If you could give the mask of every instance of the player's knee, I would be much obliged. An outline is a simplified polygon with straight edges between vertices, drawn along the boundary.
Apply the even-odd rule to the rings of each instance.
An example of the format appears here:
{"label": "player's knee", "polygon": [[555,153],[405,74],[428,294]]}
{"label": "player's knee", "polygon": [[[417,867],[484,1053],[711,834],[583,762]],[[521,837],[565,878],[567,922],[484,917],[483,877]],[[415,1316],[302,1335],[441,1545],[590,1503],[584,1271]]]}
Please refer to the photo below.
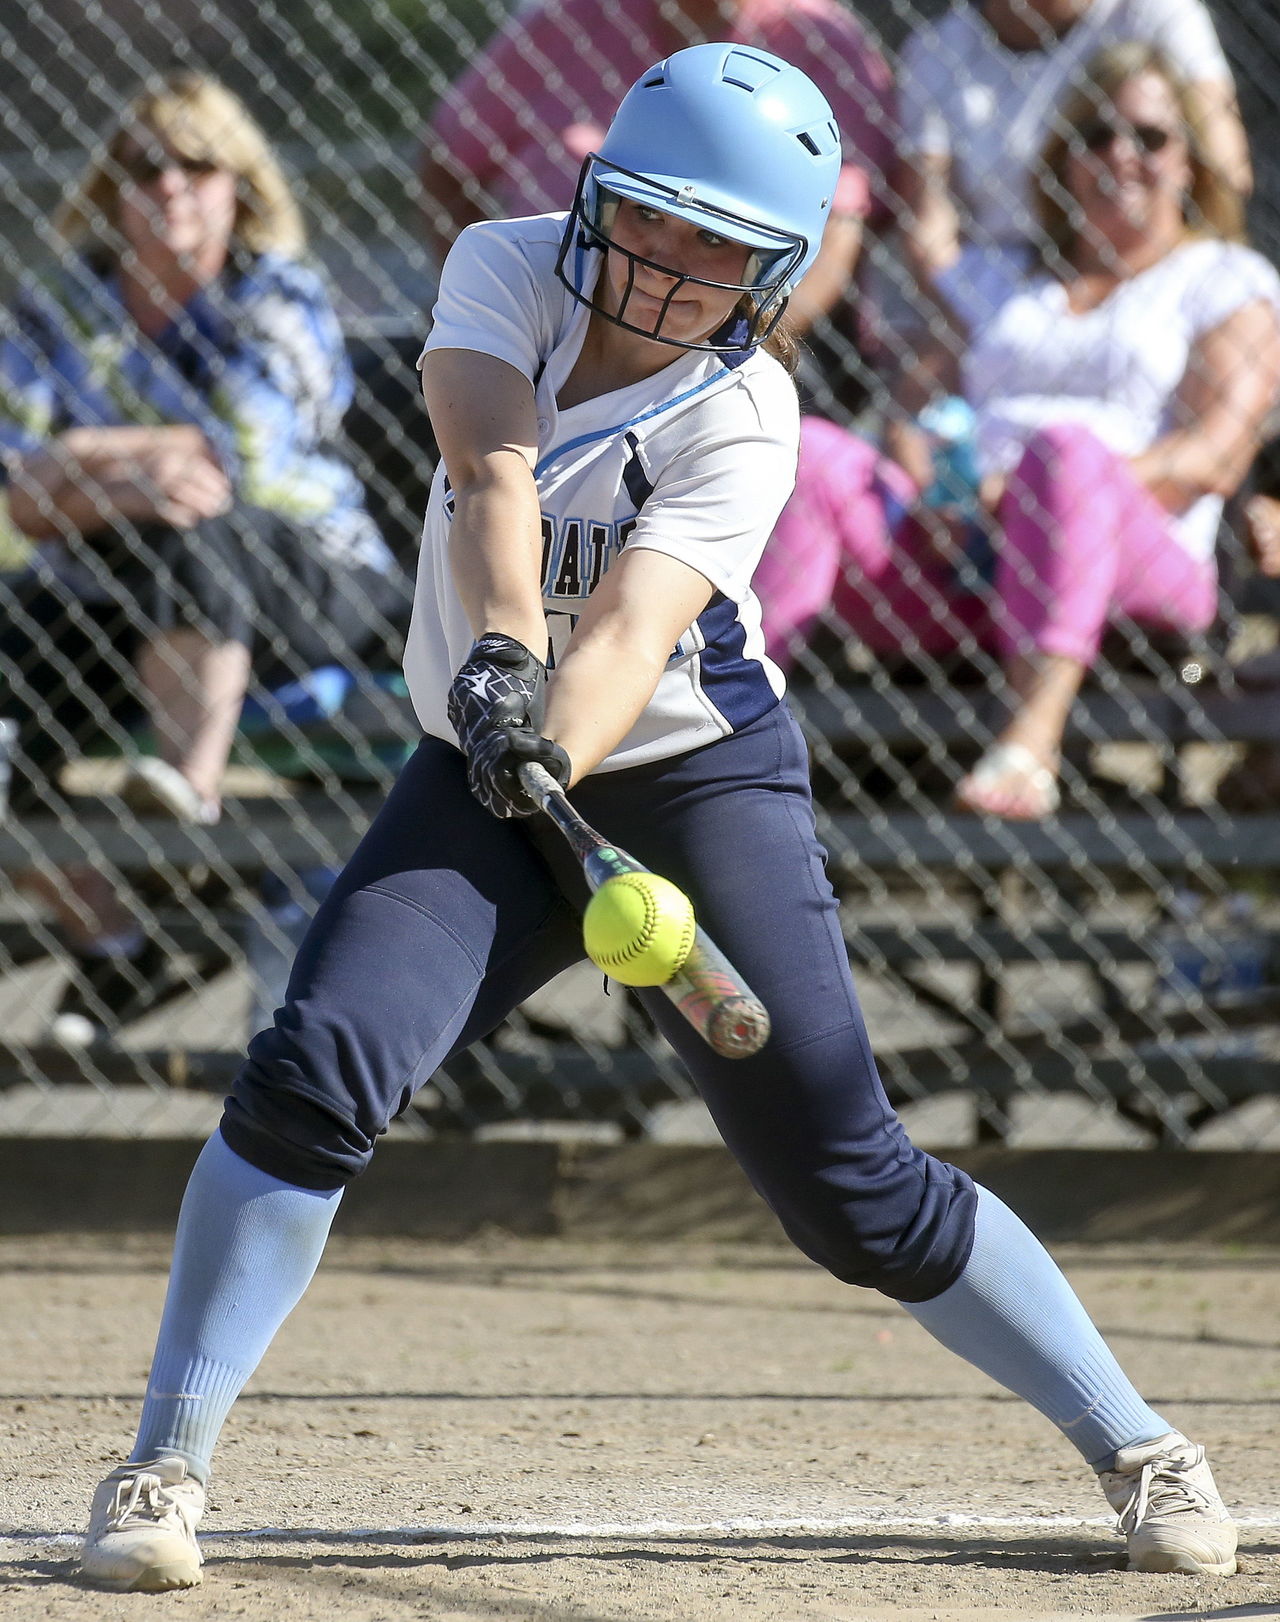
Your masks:
{"label": "player's knee", "polygon": [[271,1098],[233,1095],[226,1101],[220,1131],[231,1149],[260,1170],[296,1186],[322,1191],[340,1188],[360,1174],[368,1164],[375,1144],[315,1101],[295,1095]]}
{"label": "player's knee", "polygon": [[924,1156],[924,1165],[913,1174],[877,1188],[848,1192],[808,1204],[808,1209],[778,1213],[789,1236],[805,1254],[845,1283],[871,1289],[901,1302],[919,1302],[935,1298],[954,1283],[967,1263],[973,1241],[976,1195],[971,1180],[956,1168]]}
{"label": "player's knee", "polygon": [[220,1130],[231,1149],[261,1170],[297,1186],[319,1190],[337,1189],[355,1178],[367,1167],[383,1123],[361,1120],[337,1089],[329,1094],[313,1080],[255,1057],[251,1056],[241,1068],[225,1106]]}

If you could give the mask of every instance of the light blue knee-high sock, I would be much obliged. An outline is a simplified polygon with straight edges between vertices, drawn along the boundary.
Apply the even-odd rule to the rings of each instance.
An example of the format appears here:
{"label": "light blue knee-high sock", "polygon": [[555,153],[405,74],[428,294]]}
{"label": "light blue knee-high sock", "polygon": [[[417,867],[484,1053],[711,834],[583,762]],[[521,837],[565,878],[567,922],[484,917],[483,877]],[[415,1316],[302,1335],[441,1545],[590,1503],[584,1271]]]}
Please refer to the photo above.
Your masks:
{"label": "light blue knee-high sock", "polygon": [[243,1161],[216,1132],[205,1146],[193,1170],[181,1208],[168,1291],[139,1430],[130,1462],[150,1461],[160,1456],[180,1456],[199,1479],[207,1481],[210,1456],[228,1411],[289,1312],[299,1301],[316,1269],[343,1191],[315,1192],[279,1180]]}
{"label": "light blue knee-high sock", "polygon": [[959,1279],[941,1295],[924,1303],[906,1304],[908,1312],[939,1341],[1035,1407],[1063,1432],[1095,1469],[1106,1468],[1117,1449],[1165,1435],[1173,1429],[1140,1398],[1050,1255],[1020,1219],[992,1193],[979,1187],[975,1242],[971,1257]]}

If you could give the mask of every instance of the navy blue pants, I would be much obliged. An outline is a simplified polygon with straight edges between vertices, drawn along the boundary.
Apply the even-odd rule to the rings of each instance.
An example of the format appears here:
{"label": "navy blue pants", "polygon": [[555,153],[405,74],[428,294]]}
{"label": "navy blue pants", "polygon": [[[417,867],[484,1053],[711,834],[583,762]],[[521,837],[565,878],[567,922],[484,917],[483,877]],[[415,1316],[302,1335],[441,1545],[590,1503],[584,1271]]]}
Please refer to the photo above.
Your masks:
{"label": "navy blue pants", "polygon": [[[798,1248],[838,1277],[910,1302],[931,1299],[955,1281],[969,1257],[977,1196],[967,1175],[913,1147],[895,1117],[874,1065],[813,820],[804,743],[784,704],[738,734],[669,762],[589,777],[573,791],[578,809],[602,832],[690,893],[702,923],[766,1004],[772,1019],[772,1037],[758,1056],[730,1061],[714,1055],[659,992],[640,992],[649,1013],[685,1063],[727,1144]],[[261,1170],[304,1187],[332,1190],[362,1171],[387,1123],[448,1057],[493,1029],[517,1004],[582,955],[580,912],[588,894],[575,860],[541,819],[494,820],[468,793],[461,753],[439,740],[425,739],[312,924],[273,1027],[253,1038],[221,1126],[229,1146]]]}

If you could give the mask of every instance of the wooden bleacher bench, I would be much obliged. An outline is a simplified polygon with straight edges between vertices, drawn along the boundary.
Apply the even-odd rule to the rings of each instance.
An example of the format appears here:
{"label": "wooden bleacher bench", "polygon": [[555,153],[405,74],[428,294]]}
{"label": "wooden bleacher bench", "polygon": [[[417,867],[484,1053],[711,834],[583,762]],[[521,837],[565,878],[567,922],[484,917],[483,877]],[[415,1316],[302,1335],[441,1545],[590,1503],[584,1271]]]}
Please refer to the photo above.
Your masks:
{"label": "wooden bleacher bench", "polygon": [[[855,791],[860,774],[896,757],[909,775],[920,756],[973,758],[1001,724],[1001,706],[986,690],[825,680],[792,693],[792,707],[835,789],[819,800],[819,824],[837,889],[851,896],[864,890],[870,877],[895,874],[908,885],[944,875],[971,886],[974,916],[960,927],[846,927],[851,958],[966,1028],[970,1037],[944,1049],[925,1047],[889,1054],[883,1064],[891,1093],[909,1097],[960,1085],[978,1092],[997,1137],[1010,1100],[1028,1088],[1087,1090],[1116,1099],[1124,1112],[1173,1142],[1185,1128],[1280,1082],[1274,1060],[1213,1049],[1212,1032],[1280,1022],[1280,991],[1274,983],[1234,1006],[1198,1005],[1174,1012],[1135,1008],[1117,973],[1122,965],[1142,964],[1160,975],[1169,963],[1155,924],[1098,928],[1078,917],[1030,926],[1005,907],[1006,884],[1020,875],[1046,875],[1059,895],[1085,897],[1101,885],[1150,897],[1172,885],[1258,883],[1280,874],[1280,808],[1274,813],[1232,817],[1211,803],[1195,809],[1182,802],[1181,757],[1189,744],[1280,743],[1280,694],[1223,689],[1211,681],[1185,686],[1172,672],[1167,680],[1121,677],[1083,691],[1064,741],[1064,759],[1079,769],[1100,744],[1138,744],[1159,748],[1168,770],[1162,792],[1115,807],[1106,798],[1076,810],[1068,791],[1061,813],[1041,823],[1016,823],[954,811],[938,795],[926,805]],[[1091,1014],[1046,1036],[1008,1035],[1002,1007],[1009,969],[1026,963],[1084,965],[1091,973],[1105,1012],[1110,1051],[1098,1051],[1101,1019]],[[943,992],[929,970],[960,963],[977,969],[970,994]],[[1139,1085],[1133,1059],[1114,1052],[1116,1039],[1139,1044]],[[1266,934],[1274,981],[1280,961],[1280,931]],[[1170,1123],[1160,1112],[1181,1093],[1186,1101]]]}
{"label": "wooden bleacher bench", "polygon": [[[1114,683],[1114,691],[1088,687],[1075,704],[1065,739],[1067,749],[1114,741],[1163,742],[1175,748],[1198,742],[1280,741],[1280,693],[1252,693],[1221,689],[1210,683],[1194,686],[1127,677]],[[990,736],[1000,716],[998,702],[983,689],[957,688],[941,691],[919,686],[876,686],[862,683],[839,686],[833,683],[793,690],[789,702],[807,735],[836,749],[879,745],[891,748],[933,740],[951,747]]]}
{"label": "wooden bleacher bench", "polygon": [[[881,1061],[887,1087],[896,1103],[958,1088],[978,1093],[989,1135],[1000,1135],[1011,1099],[1030,1090],[1086,1090],[1160,1131],[1166,1099],[1187,1096],[1172,1114],[1184,1126],[1276,1086],[1275,1063],[1254,1057],[1177,1051],[1179,1037],[1204,1035],[1206,1009],[1161,1015],[1158,1034],[1175,1045],[1166,1053],[1154,1039],[1151,1013],[1126,1012],[1110,978],[1114,966],[1138,961],[1159,967],[1160,947],[1150,928],[1023,927],[989,906],[964,925],[860,926],[855,905],[845,933],[852,959],[966,1028],[958,1042],[889,1052]],[[1280,872],[1280,813],[1230,818],[1218,811],[1159,804],[1148,810],[1067,811],[1041,824],[1005,823],[945,809],[850,811],[844,803],[819,806],[820,827],[838,889],[856,887],[868,874],[947,872],[988,890],[1006,874],[1038,868],[1066,888],[1091,869],[1148,890],[1155,875],[1193,880],[1199,866],[1219,874]],[[316,787],[299,786],[284,799],[229,801],[223,821],[211,830],[116,815],[87,801],[75,823],[40,816],[0,825],[0,870],[28,865],[35,850],[54,863],[71,863],[97,854],[128,874],[216,865],[242,875],[344,859],[379,806],[383,791],[372,785],[347,785],[341,807]],[[567,1041],[534,1043],[532,1051],[465,1055],[425,1089],[415,1107],[438,1129],[470,1129],[517,1113],[541,1119],[604,1119],[637,1130],[649,1109],[673,1095],[670,1077],[649,1048],[634,1046],[594,1055]],[[833,752],[856,774],[859,756],[920,747],[922,738],[955,750],[985,736],[998,712],[983,692],[861,686],[800,689],[791,705],[817,749]],[[1084,694],[1071,727],[1072,748],[1118,741],[1184,743],[1280,739],[1280,703],[1274,695],[1230,694],[1127,679],[1121,688]],[[1095,1051],[1100,1021],[1090,1014],[1049,1034],[1011,1036],[1003,1028],[998,999],[1005,969],[1024,963],[1084,964],[1108,993],[1110,1032],[1146,1046],[1138,1078],[1131,1056]],[[235,1071],[236,1053],[175,1050],[94,1054],[95,1072],[106,1081],[224,1090]],[[0,1048],[0,1087],[34,1058],[50,1082],[84,1080],[83,1064],[75,1055]],[[1209,1010],[1211,1028],[1280,1019],[1280,995],[1273,986],[1246,1008]],[[927,982],[931,966],[973,964],[979,973],[973,995],[950,996]],[[21,924],[0,924],[0,946],[16,964],[40,954],[42,932]],[[201,925],[176,915],[163,923],[174,943],[199,943]],[[505,1081],[500,1090],[491,1081],[495,1061]]]}

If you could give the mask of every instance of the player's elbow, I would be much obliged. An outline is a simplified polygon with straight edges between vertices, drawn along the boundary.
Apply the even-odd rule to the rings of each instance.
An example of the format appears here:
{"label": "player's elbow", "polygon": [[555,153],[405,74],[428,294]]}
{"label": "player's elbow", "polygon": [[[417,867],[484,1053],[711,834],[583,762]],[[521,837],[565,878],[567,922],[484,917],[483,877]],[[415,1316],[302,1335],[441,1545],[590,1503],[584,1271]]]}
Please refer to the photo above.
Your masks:
{"label": "player's elbow", "polygon": [[532,473],[527,456],[518,446],[501,445],[483,450],[459,450],[446,457],[446,468],[456,510],[480,506],[512,496],[526,493],[532,481]]}

